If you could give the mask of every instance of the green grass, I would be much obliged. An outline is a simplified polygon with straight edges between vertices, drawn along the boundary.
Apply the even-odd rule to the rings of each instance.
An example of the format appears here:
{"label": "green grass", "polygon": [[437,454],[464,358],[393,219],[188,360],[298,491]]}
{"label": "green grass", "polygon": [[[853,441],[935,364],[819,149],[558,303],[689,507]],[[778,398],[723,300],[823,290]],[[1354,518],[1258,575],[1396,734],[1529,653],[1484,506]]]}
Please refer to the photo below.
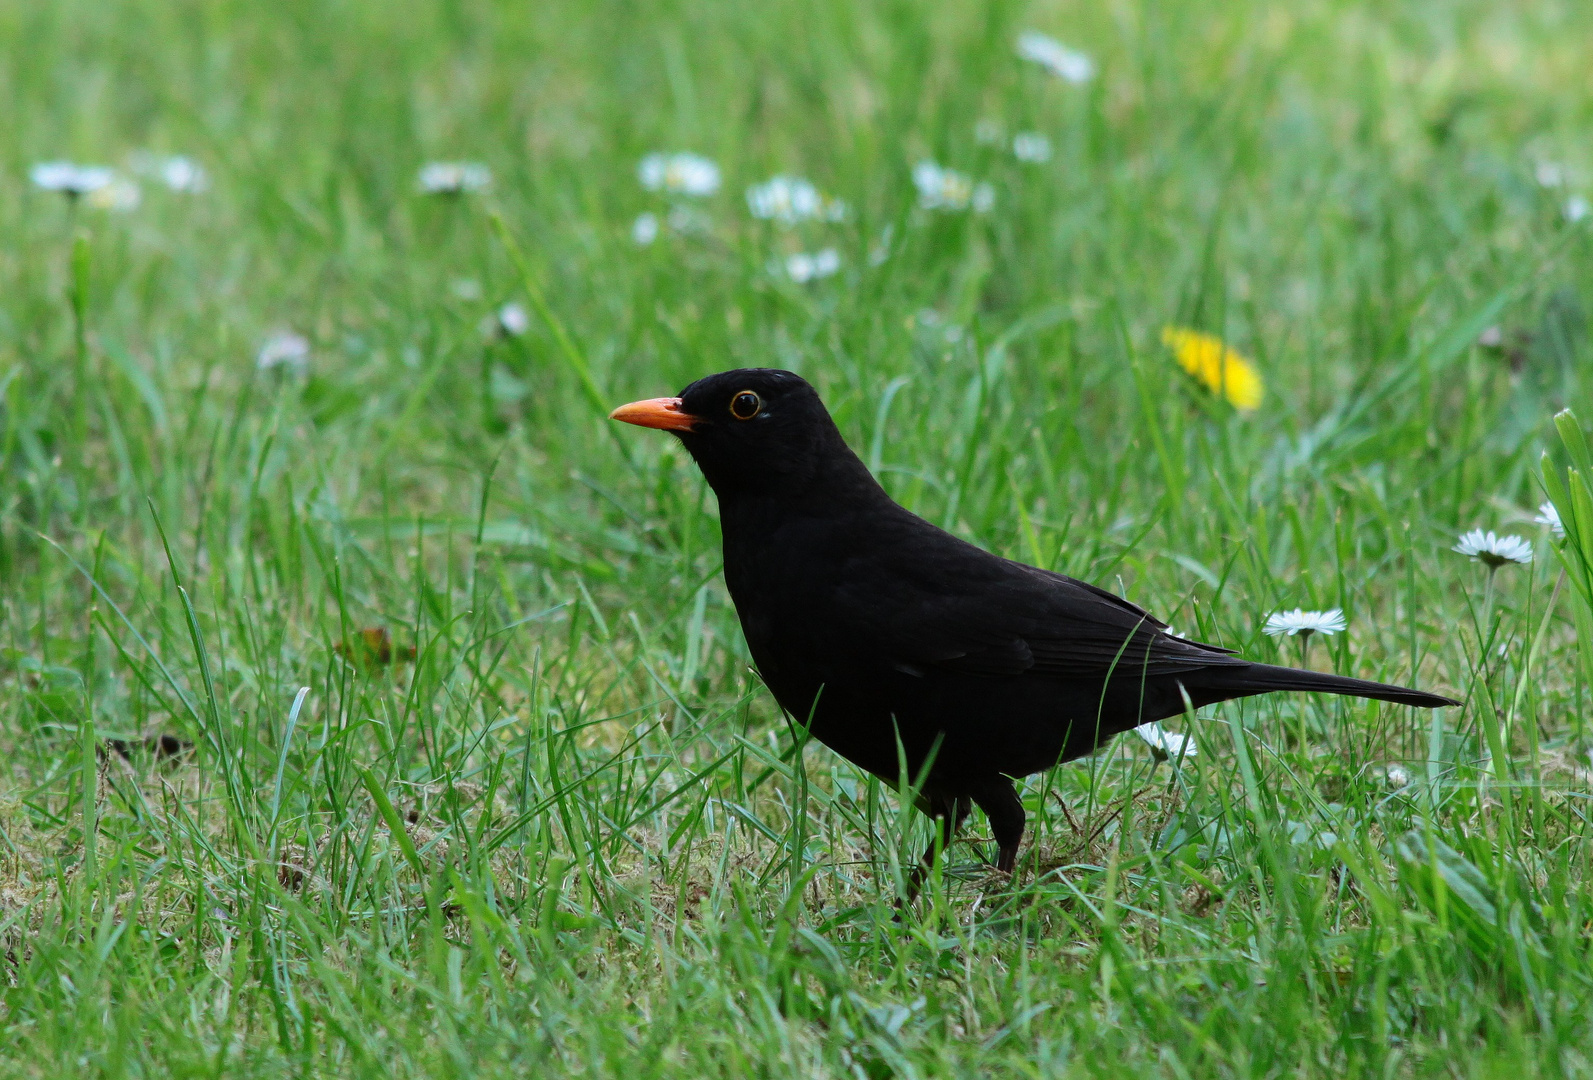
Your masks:
{"label": "green grass", "polygon": [[[1589,682],[1575,628],[1590,621],[1533,515],[1558,407],[1588,404],[1589,223],[1567,224],[1563,202],[1593,183],[1588,4],[1418,0],[803,4],[65,0],[0,5],[0,749],[0,1062],[14,1075],[684,1076],[1553,1075],[1593,1071]],[[606,422],[604,408],[754,363],[793,368],[818,385],[847,435],[905,505],[987,548],[1119,589],[1186,632],[1242,651],[1465,696],[1442,714],[1300,695],[1256,700],[1192,720],[1201,754],[1177,775],[1131,740],[1027,782],[1031,842],[1015,881],[988,872],[985,844],[958,844],[919,905],[895,922],[893,897],[929,830],[892,790],[793,735],[754,676],[720,575],[715,503],[673,440]],[[211,173],[208,193],[179,196],[148,180],[135,212],[101,212],[27,186],[28,166],[54,157],[122,165],[138,150],[189,153]],[[671,204],[638,186],[636,162],[651,150],[695,150],[718,161],[726,181],[691,228],[638,248],[630,223]],[[1168,322],[1218,332],[1261,366],[1269,395],[1250,417],[1201,395],[1158,344]],[[846,222],[783,230],[750,218],[741,192],[778,171],[805,174],[851,207]],[[910,166],[926,155],[994,185],[995,209],[979,215],[915,211]],[[1033,27],[1093,54],[1099,77],[1072,87],[1015,58],[1011,41]],[[1495,577],[1448,548],[1472,526],[1525,533],[1539,558]],[[415,172],[429,159],[480,159],[494,170],[491,192],[454,199],[417,196]],[[1260,633],[1271,611],[1342,606],[1349,631],[1310,646]],[[1047,134],[1056,155],[1038,166],[974,138],[978,121]],[[829,246],[843,255],[839,275],[798,287],[768,268],[787,253]],[[287,327],[311,340],[308,374],[255,369],[260,342]],[[524,336],[484,338],[480,320],[509,300],[534,313]],[[156,733],[194,744],[175,760],[106,748]],[[389,632],[392,663],[378,663],[360,632]],[[1537,162],[1563,163],[1569,186],[1540,187]],[[1509,349],[1473,345],[1495,323]]]}

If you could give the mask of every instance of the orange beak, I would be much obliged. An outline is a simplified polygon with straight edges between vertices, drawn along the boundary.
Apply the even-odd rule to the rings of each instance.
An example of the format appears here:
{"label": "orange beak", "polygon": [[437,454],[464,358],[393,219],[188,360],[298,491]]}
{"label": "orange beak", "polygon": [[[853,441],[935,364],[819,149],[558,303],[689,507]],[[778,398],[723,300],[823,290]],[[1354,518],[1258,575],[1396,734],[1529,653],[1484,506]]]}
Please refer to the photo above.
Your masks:
{"label": "orange beak", "polygon": [[683,411],[681,407],[681,399],[670,397],[643,400],[625,404],[615,409],[610,415],[610,419],[645,427],[674,431],[690,431],[699,418]]}

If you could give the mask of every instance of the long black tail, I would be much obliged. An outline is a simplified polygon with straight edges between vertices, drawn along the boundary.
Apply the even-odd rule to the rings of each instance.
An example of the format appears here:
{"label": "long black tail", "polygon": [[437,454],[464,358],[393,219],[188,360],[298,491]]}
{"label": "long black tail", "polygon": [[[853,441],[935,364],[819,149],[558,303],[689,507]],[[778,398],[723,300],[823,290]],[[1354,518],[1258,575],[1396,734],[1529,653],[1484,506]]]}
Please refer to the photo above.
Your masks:
{"label": "long black tail", "polygon": [[1409,688],[1320,672],[1256,663],[1243,666],[1216,666],[1202,670],[1198,677],[1185,679],[1185,684],[1195,702],[1201,704],[1277,691],[1317,692],[1374,699],[1425,708],[1460,705],[1461,701]]}

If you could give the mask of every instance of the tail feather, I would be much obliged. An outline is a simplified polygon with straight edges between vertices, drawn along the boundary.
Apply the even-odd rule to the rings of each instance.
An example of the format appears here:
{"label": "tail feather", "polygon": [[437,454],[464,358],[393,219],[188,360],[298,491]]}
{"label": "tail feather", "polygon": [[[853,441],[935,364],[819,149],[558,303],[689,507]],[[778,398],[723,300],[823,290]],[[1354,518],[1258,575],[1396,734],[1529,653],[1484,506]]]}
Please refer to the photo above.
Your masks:
{"label": "tail feather", "polygon": [[1207,699],[1207,703],[1277,691],[1317,692],[1366,698],[1425,708],[1461,705],[1458,700],[1409,688],[1321,672],[1256,663],[1244,666],[1205,668],[1197,685],[1187,685],[1193,700]]}

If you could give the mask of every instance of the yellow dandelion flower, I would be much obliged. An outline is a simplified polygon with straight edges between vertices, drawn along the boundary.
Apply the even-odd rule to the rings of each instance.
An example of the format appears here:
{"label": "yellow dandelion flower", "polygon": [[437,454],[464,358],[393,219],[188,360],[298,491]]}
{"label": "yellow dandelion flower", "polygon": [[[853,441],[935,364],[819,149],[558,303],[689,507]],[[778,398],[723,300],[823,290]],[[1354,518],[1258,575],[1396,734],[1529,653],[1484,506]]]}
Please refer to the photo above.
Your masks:
{"label": "yellow dandelion flower", "polygon": [[1264,392],[1263,381],[1255,366],[1247,359],[1227,346],[1217,337],[1187,328],[1169,326],[1162,330],[1161,339],[1172,351],[1179,366],[1211,391],[1224,397],[1237,409],[1243,412],[1253,411],[1260,405]]}

